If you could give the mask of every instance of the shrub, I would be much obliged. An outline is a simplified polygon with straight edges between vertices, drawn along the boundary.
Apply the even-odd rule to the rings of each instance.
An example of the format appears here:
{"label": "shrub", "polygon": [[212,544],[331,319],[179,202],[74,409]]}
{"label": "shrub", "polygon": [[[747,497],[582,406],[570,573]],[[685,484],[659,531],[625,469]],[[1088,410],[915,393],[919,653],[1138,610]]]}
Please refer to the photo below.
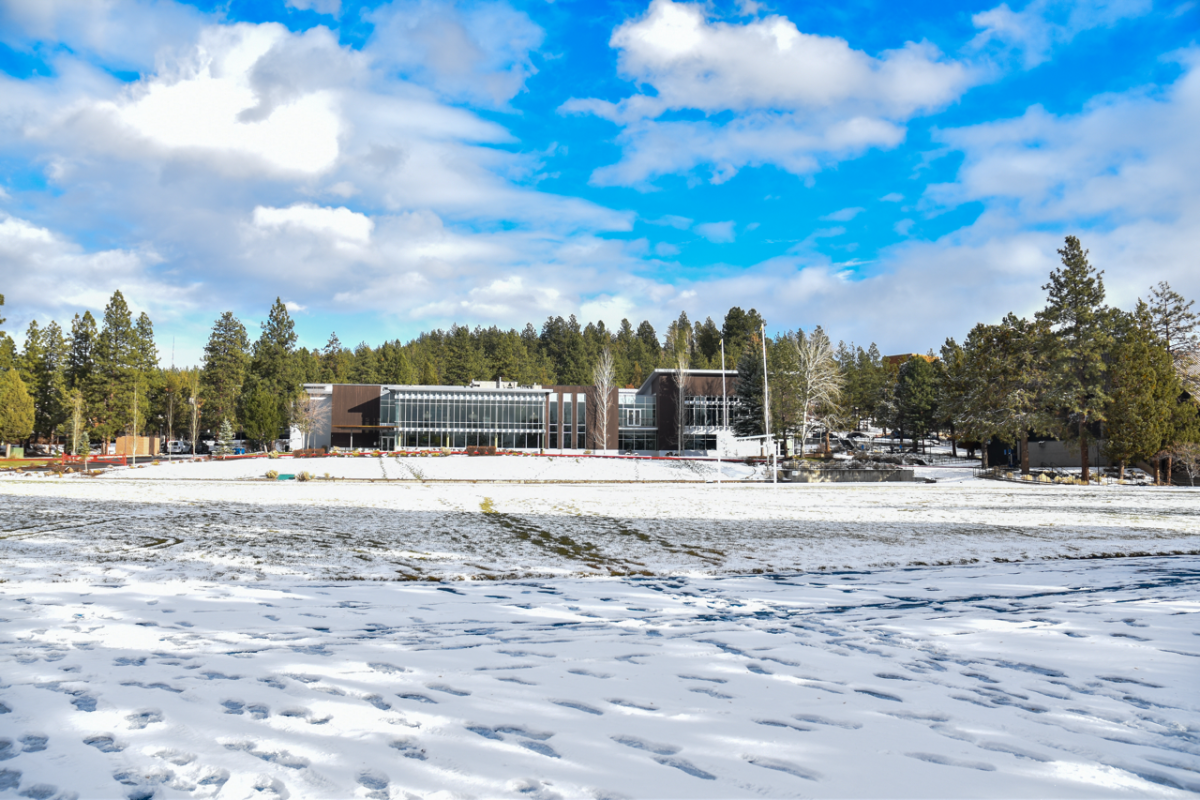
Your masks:
{"label": "shrub", "polygon": [[280,455],[277,451],[272,451],[268,453],[268,458],[271,459],[277,459],[281,456]]}
{"label": "shrub", "polygon": [[312,479],[312,474],[306,471],[302,471],[297,475],[296,480],[301,481],[308,481]]}
{"label": "shrub", "polygon": [[270,470],[265,473],[265,477],[269,480],[277,480],[279,476],[278,470]]}

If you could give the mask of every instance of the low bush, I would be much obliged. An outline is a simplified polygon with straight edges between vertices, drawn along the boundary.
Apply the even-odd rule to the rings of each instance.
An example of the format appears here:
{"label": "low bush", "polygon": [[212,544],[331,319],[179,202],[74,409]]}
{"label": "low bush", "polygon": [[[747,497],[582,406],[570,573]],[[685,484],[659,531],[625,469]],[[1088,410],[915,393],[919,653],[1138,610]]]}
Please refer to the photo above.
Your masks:
{"label": "low bush", "polygon": [[270,470],[265,473],[265,477],[269,480],[277,480],[279,476],[279,472],[276,470]]}
{"label": "low bush", "polygon": [[313,478],[312,474],[306,471],[302,471],[296,476],[296,480],[301,481],[309,481]]}

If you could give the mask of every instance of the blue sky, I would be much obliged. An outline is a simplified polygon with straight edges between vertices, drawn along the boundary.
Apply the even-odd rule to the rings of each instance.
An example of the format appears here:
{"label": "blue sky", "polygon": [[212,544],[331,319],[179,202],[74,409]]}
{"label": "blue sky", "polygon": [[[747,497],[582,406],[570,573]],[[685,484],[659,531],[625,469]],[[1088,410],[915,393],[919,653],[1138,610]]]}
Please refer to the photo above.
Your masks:
{"label": "blue sky", "polygon": [[1189,297],[1200,295],[1200,146],[1200,10],[1195,2],[880,3],[462,2],[47,0],[0,0],[0,285],[10,332],[102,306],[115,288],[156,321],[163,359],[194,363],[214,318],[231,309],[254,328],[277,295],[292,305],[303,344],[320,347],[335,329],[343,343],[377,342],[451,324],[539,325],[550,313],[663,326],[680,312],[719,319],[730,306],[757,307],[775,330],[823,325],[835,339],[878,344],[886,352],[924,350],[1007,312],[1033,313],[1064,234],[1079,235],[1106,277],[1111,302],[1126,308],[1162,279]]}

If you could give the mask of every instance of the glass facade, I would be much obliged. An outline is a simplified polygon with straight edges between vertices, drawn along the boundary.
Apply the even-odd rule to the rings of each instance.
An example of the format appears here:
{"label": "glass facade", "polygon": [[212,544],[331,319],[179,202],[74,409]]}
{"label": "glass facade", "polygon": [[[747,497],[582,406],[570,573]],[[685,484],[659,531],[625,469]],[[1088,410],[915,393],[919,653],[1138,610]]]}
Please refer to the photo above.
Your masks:
{"label": "glass facade", "polygon": [[717,437],[716,433],[685,433],[684,440],[684,449],[691,451],[701,450],[702,451],[712,451],[717,449]]}
{"label": "glass facade", "polygon": [[685,425],[699,427],[723,427],[723,415],[724,403],[722,398],[718,396],[688,396],[685,400]]}
{"label": "glass facade", "polygon": [[657,451],[657,432],[653,430],[629,430],[621,429],[618,434],[618,448],[620,452],[631,451]]}
{"label": "glass facade", "polygon": [[645,396],[626,393],[618,393],[618,448],[620,452],[633,451],[658,451],[656,400],[653,396]]}
{"label": "glass facade", "polygon": [[495,446],[506,449],[538,449],[542,447],[545,420],[546,392],[445,392],[423,388],[422,392],[385,387],[381,400],[381,446],[390,449],[441,447]]}

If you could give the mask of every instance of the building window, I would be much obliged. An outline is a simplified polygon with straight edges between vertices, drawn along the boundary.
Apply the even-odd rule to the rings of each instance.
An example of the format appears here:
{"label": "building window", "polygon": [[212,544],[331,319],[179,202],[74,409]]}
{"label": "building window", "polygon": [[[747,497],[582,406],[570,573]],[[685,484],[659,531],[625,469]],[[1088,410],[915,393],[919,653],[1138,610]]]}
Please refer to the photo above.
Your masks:
{"label": "building window", "polygon": [[618,434],[618,448],[621,452],[628,451],[657,451],[657,433],[653,430],[620,430]]}

